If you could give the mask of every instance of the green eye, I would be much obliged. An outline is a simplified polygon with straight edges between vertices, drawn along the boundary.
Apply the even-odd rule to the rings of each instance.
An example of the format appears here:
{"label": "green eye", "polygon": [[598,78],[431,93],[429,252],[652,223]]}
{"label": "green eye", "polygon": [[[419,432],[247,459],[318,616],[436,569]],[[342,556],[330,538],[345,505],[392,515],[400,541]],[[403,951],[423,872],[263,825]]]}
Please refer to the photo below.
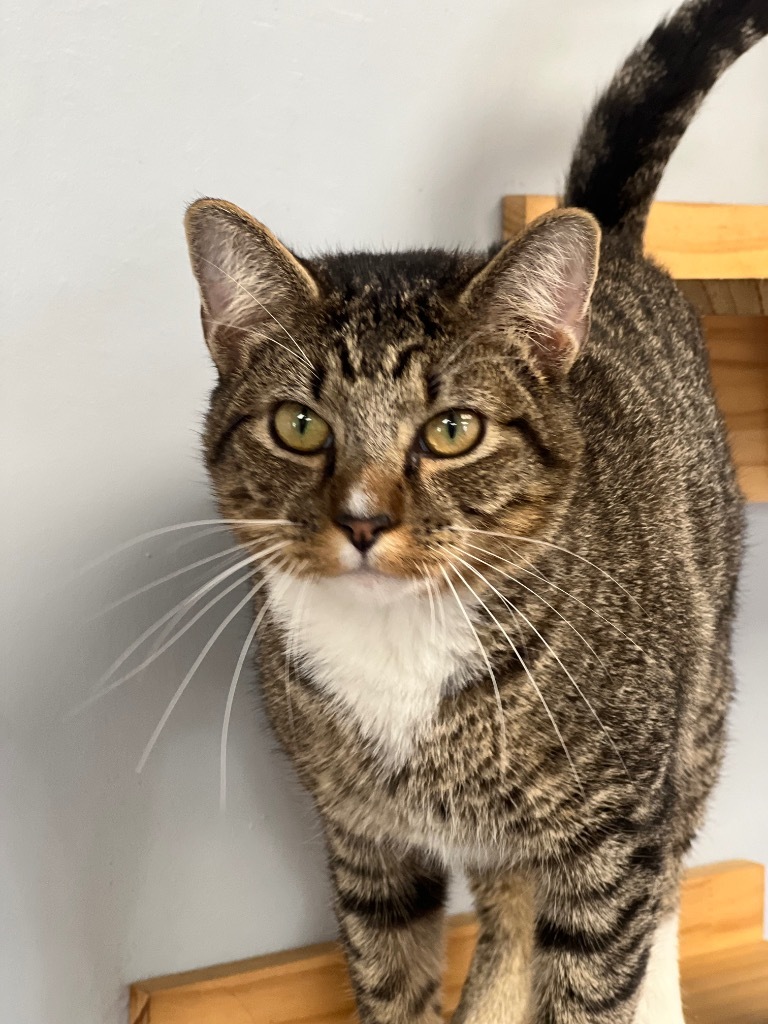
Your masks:
{"label": "green eye", "polygon": [[331,437],[330,427],[324,420],[307,406],[294,402],[285,402],[280,404],[274,412],[272,424],[275,435],[282,445],[290,450],[305,454],[315,454],[326,446]]}
{"label": "green eye", "polygon": [[465,454],[474,448],[482,438],[483,422],[477,414],[468,410],[450,409],[440,413],[427,422],[422,429],[420,438],[428,453],[438,457],[451,457]]}

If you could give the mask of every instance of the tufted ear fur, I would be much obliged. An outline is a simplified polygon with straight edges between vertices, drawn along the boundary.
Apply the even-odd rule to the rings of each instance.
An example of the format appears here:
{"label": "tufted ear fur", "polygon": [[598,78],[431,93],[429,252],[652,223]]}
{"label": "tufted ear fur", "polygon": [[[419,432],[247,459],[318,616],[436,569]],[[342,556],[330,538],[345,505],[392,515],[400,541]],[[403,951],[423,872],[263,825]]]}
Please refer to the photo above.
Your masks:
{"label": "tufted ear fur", "polygon": [[201,293],[201,313],[205,338],[213,359],[222,374],[232,369],[241,361],[247,335],[243,327],[254,328],[266,321],[276,324],[282,322],[281,309],[309,307],[319,296],[318,286],[311,274],[289,250],[264,226],[238,207],[222,200],[200,199],[187,209],[185,225],[191,263]]}
{"label": "tufted ear fur", "polygon": [[463,293],[462,301],[488,323],[516,338],[530,362],[547,376],[568,373],[588,335],[590,300],[598,268],[600,232],[597,222],[589,213],[576,209],[561,209],[537,219],[521,235],[504,246],[472,280]]}

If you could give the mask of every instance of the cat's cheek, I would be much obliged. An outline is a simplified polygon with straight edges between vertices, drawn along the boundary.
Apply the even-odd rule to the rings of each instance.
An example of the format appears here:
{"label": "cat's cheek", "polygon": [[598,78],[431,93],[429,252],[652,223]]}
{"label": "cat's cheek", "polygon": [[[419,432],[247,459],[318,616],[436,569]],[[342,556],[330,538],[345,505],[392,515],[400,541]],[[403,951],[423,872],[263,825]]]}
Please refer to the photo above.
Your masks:
{"label": "cat's cheek", "polygon": [[535,537],[546,523],[547,515],[550,510],[547,505],[530,503],[507,510],[498,519],[498,526],[493,528],[505,533],[530,537]]}
{"label": "cat's cheek", "polygon": [[[438,567],[435,563],[435,554],[424,550],[421,544],[415,537],[412,529],[405,525],[384,535],[373,549],[369,557],[369,561],[372,568],[387,575],[404,579],[422,579],[425,571],[430,574],[434,573]],[[445,559],[439,559],[441,565]]]}

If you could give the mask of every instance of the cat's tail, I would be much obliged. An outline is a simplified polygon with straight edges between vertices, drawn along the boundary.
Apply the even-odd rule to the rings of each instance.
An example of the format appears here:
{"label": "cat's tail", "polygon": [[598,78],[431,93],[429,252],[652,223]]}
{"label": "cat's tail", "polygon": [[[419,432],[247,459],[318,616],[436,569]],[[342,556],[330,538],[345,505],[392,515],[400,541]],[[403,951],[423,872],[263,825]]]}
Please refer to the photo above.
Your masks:
{"label": "cat's tail", "polygon": [[583,207],[596,217],[605,232],[618,232],[640,247],[649,209],[669,158],[706,95],[722,73],[744,52],[768,33],[768,0],[688,0],[628,57],[587,118],[572,160],[564,193],[564,205]]}

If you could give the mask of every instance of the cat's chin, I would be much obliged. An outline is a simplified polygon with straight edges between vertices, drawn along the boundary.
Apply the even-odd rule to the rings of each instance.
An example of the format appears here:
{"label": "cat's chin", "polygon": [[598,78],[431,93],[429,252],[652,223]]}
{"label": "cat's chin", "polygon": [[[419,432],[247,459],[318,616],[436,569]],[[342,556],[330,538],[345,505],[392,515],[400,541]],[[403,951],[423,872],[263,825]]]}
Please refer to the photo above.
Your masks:
{"label": "cat's chin", "polygon": [[346,590],[348,594],[380,604],[387,604],[401,599],[404,595],[412,593],[419,583],[411,579],[393,576],[368,566],[363,565],[355,569],[345,572],[332,578],[335,588]]}

